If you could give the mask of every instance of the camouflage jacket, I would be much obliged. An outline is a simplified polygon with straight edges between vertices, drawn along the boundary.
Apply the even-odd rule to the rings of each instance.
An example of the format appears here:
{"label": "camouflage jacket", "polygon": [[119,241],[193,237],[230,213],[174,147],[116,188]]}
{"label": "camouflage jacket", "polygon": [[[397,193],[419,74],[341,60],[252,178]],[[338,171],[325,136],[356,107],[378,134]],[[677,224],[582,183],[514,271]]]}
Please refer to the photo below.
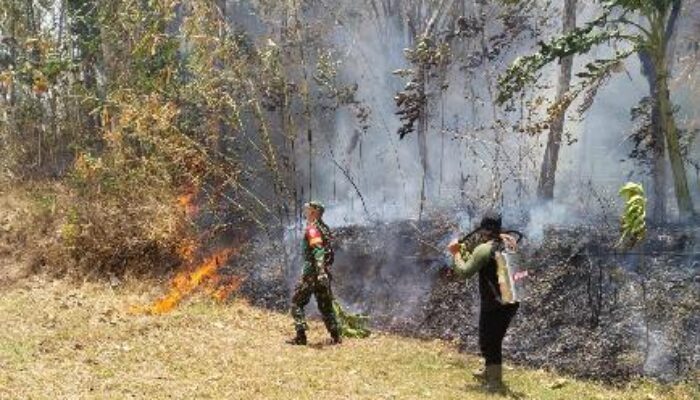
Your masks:
{"label": "camouflage jacket", "polygon": [[326,266],[327,262],[328,249],[330,245],[328,234],[325,230],[315,223],[311,223],[306,226],[304,233],[304,237],[302,241],[303,267],[303,276],[315,275],[322,271]]}

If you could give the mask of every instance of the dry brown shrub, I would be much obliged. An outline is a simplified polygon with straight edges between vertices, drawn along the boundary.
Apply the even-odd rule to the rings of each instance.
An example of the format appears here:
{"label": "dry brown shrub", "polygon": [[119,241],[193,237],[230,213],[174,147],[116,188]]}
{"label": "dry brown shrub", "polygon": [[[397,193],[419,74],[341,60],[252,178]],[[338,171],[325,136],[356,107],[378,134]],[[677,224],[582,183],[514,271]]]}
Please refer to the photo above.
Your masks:
{"label": "dry brown shrub", "polygon": [[172,182],[157,178],[164,176],[153,170],[159,168],[149,158],[137,163],[118,163],[110,156],[94,159],[84,155],[77,159],[70,190],[62,203],[65,207],[62,213],[55,249],[48,249],[57,253],[52,258],[60,260],[65,265],[55,265],[59,271],[73,273],[89,278],[109,276],[122,276],[127,273],[139,275],[160,275],[181,263],[178,248],[189,232],[189,217],[180,205]]}

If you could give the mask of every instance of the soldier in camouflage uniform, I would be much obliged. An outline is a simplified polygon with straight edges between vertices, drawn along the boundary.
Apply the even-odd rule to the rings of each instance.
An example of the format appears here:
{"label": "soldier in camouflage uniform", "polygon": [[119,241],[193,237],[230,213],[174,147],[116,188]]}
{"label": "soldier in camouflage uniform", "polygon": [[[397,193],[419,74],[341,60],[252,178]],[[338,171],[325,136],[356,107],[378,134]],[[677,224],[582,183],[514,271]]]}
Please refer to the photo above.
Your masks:
{"label": "soldier in camouflage uniform", "polygon": [[332,263],[331,237],[329,227],[321,220],[324,210],[323,205],[317,202],[311,202],[304,205],[304,211],[307,223],[304,233],[303,244],[303,270],[301,280],[295,289],[292,299],[292,306],[291,313],[294,319],[296,331],[296,336],[287,342],[296,345],[303,345],[307,344],[306,331],[307,325],[305,319],[304,307],[308,304],[312,294],[315,296],[319,310],[322,315],[325,326],[331,336],[333,345],[341,343],[341,339],[338,321],[334,310],[329,267]]}

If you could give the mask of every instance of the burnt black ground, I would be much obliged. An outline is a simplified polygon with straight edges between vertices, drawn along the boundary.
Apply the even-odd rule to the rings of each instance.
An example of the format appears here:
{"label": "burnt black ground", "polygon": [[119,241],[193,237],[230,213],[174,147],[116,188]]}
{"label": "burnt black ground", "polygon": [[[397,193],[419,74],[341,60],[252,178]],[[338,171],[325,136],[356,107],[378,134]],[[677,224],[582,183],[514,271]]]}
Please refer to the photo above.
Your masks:
{"label": "burnt black ground", "polygon": [[[546,231],[541,243],[524,243],[519,252],[530,273],[529,299],[523,302],[504,344],[506,360],[534,367],[552,368],[580,377],[610,380],[622,380],[641,375],[666,380],[675,380],[691,376],[700,364],[700,232],[697,227],[669,227],[651,231],[644,245],[623,253],[614,248],[618,235],[614,230],[597,227],[581,227],[576,229]],[[369,314],[375,328],[409,336],[459,340],[463,350],[476,353],[476,325],[478,314],[478,291],[475,278],[465,283],[449,275],[444,268],[445,256],[439,251],[456,232],[451,224],[436,220],[419,223],[409,221],[336,229],[336,262],[333,268],[335,293],[350,310]],[[290,291],[300,270],[296,241],[292,238],[287,240],[287,246],[259,235],[231,268],[249,276],[242,290],[253,304],[282,311],[287,310]]]}

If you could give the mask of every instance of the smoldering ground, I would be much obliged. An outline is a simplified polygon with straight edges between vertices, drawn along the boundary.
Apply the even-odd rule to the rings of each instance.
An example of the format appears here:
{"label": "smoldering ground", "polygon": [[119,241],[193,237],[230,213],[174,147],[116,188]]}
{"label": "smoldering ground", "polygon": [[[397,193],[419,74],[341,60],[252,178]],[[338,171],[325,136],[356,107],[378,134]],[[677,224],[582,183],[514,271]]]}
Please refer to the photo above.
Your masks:
{"label": "smoldering ground", "polygon": [[[526,233],[529,239],[522,250],[533,272],[533,298],[523,306],[506,345],[514,359],[534,365],[560,368],[583,376],[622,377],[638,374],[677,378],[698,367],[697,304],[675,298],[697,299],[697,256],[676,257],[660,237],[670,236],[673,243],[688,235],[697,243],[697,233],[655,231],[650,236],[660,254],[641,256],[619,254],[613,247],[618,234],[620,202],[616,200],[618,188],[630,178],[651,186],[646,168],[629,161],[629,135],[634,129],[629,110],[649,91],[637,58],[629,58],[622,71],[602,88],[584,120],[573,114],[566,122],[566,145],[560,154],[554,203],[543,205],[534,200],[545,135],[514,134],[513,127],[522,124],[528,113],[517,105],[514,113],[495,108],[493,95],[498,75],[515,57],[533,51],[539,38],[553,36],[561,27],[545,14],[561,7],[562,2],[552,2],[554,9],[537,9],[519,20],[515,35],[501,45],[504,19],[496,4],[467,1],[461,11],[468,17],[494,16],[479,28],[481,35],[452,43],[452,66],[430,77],[422,155],[418,134],[400,141],[396,133],[400,125],[393,98],[408,82],[391,72],[412,67],[403,50],[416,44],[411,28],[432,16],[412,16],[402,3],[374,12],[361,1],[319,2],[303,16],[315,32],[327,32],[321,39],[336,62],[338,84],[354,87],[354,106],[369,110],[359,118],[353,106],[315,110],[307,126],[314,135],[314,142],[307,141],[307,130],[295,143],[295,185],[304,201],[314,198],[327,203],[327,222],[336,230],[338,251],[334,274],[336,295],[352,310],[369,313],[377,327],[420,336],[460,338],[470,350],[474,350],[478,304],[475,283],[454,282],[441,274],[446,240],[471,228],[482,208],[500,207],[509,222]],[[243,289],[254,303],[283,310],[288,307],[289,293],[299,274],[299,225],[254,238],[242,264],[252,274]],[[231,24],[255,33],[253,40],[264,41],[276,34],[275,25],[256,15],[257,1],[235,1],[253,4],[237,17],[234,12]],[[697,96],[675,90],[679,120],[692,120]],[[532,98],[551,95],[558,70],[554,67],[542,70],[542,81],[552,83],[538,87]],[[612,54],[616,50],[602,45],[598,52],[576,58],[574,73],[591,60]],[[587,5],[578,9],[581,21],[588,19],[597,11]],[[272,186],[258,180],[253,190],[265,197]],[[437,20],[437,32],[454,29],[448,18]],[[694,16],[684,14],[679,25],[690,30]],[[311,75],[316,56],[309,51],[306,73]],[[693,195],[699,196],[698,179],[690,179]],[[484,54],[484,46],[500,51],[496,54]],[[664,294],[670,281],[675,282],[670,295]],[[688,245],[681,252],[698,252]]]}
{"label": "smoldering ground", "polygon": [[[691,375],[698,367],[700,346],[698,342],[700,285],[700,231],[693,227],[657,229],[650,233],[649,244],[642,250],[626,253],[615,250],[618,231],[579,226],[575,228],[546,228],[539,242],[524,242],[520,251],[530,274],[529,297],[523,304],[504,345],[509,360],[531,366],[553,368],[583,377],[618,380],[640,375],[666,380],[677,380]],[[444,218],[427,221],[407,221],[335,228],[336,261],[333,267],[334,294],[348,310],[369,314],[373,328],[410,336],[459,340],[463,349],[477,354],[477,328],[479,301],[476,278],[465,282],[448,275],[444,268],[447,258],[441,250],[459,230],[459,226]],[[272,241],[259,240],[236,265],[239,270],[245,266],[251,275],[242,288],[252,303],[284,311],[288,309],[290,292],[300,272],[298,251],[284,256]],[[308,312],[315,315],[315,306],[311,305]]]}

